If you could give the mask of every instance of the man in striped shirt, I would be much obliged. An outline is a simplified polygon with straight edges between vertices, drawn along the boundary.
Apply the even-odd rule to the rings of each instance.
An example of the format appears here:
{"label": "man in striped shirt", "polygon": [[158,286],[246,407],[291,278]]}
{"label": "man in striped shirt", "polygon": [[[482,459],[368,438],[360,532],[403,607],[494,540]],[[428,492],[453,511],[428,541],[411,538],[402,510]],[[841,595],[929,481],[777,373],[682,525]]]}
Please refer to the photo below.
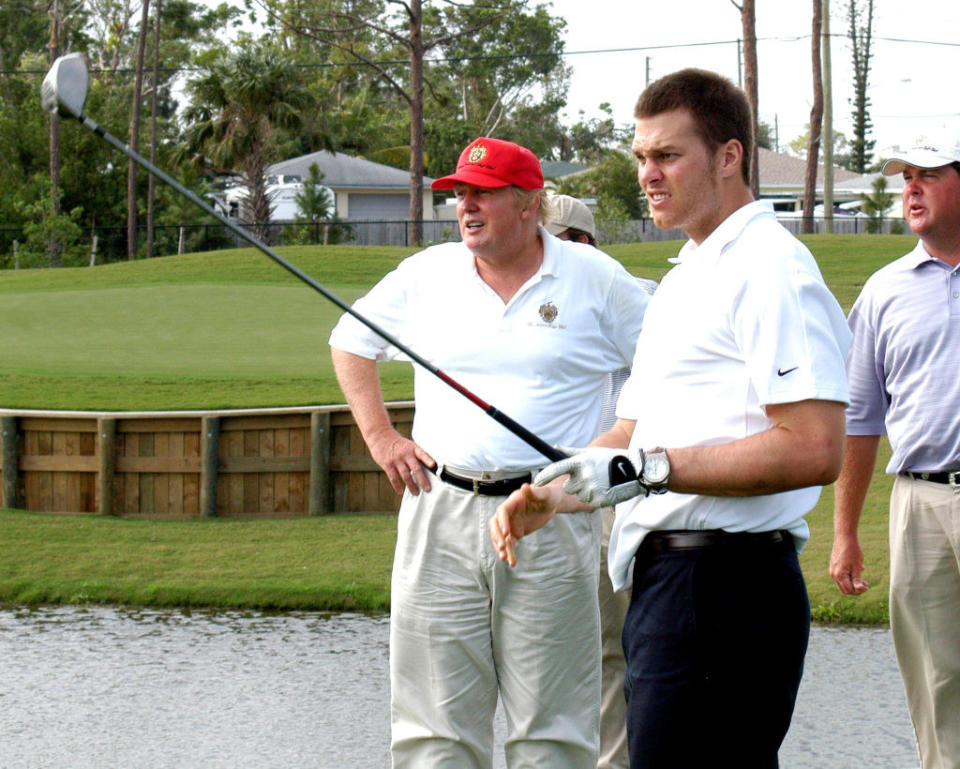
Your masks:
{"label": "man in striped shirt", "polygon": [[924,769],[960,769],[960,374],[960,134],[943,141],[928,141],[884,162],[884,175],[903,174],[903,216],[920,241],[912,252],[880,269],[867,281],[848,318],[854,339],[847,363],[851,399],[847,414],[847,446],[843,469],[836,483],[834,524],[835,534],[829,572],[843,594],[862,594],[869,585],[862,579],[864,556],[857,535],[860,514],[875,467],[880,437],[887,434],[893,453],[885,471],[895,477],[890,503],[890,619],[895,646]]}

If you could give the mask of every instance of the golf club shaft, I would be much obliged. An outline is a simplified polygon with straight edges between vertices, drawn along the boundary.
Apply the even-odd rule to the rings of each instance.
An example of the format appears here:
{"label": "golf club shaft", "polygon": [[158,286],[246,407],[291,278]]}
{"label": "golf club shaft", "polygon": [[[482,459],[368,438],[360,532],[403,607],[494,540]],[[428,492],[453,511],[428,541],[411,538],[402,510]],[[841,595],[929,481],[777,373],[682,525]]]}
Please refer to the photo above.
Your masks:
{"label": "golf club shaft", "polygon": [[87,128],[105,140],[132,160],[185,196],[192,202],[277,263],[363,324],[406,355],[415,362],[459,392],[520,439],[552,461],[557,461],[566,457],[565,453],[554,447],[511,418],[477,396],[373,322],[354,310],[350,305],[278,254],[266,244],[228,219],[190,190],[106,131],[91,119],[81,114],[75,117]]}

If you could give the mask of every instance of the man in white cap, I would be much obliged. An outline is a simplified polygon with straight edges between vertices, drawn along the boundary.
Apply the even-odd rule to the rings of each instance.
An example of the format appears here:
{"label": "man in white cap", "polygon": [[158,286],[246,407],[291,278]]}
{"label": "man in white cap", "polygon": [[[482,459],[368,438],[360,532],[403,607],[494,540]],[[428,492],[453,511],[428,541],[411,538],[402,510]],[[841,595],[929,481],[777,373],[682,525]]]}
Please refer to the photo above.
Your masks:
{"label": "man in white cap", "polygon": [[834,520],[835,536],[830,565],[831,575],[842,593],[858,595],[869,587],[862,577],[865,559],[857,535],[860,514],[875,467],[880,437],[887,434],[893,453],[885,471],[895,476],[890,502],[890,622],[923,769],[960,769],[960,373],[960,133],[946,139],[929,141],[888,159],[882,169],[885,175],[903,174],[903,217],[920,240],[913,251],[880,269],[866,282],[848,318],[854,338],[848,361],[851,400],[847,415],[847,446],[843,469],[836,483]]}
{"label": "man in white cap", "polygon": [[[487,534],[487,522],[498,505],[548,460],[437,378],[415,367],[414,390],[416,408],[411,441],[393,429],[383,403],[376,362],[399,355],[388,343],[346,314],[331,334],[332,357],[339,381],[371,454],[398,492],[403,491],[391,588],[390,657],[393,767],[487,769],[492,765],[494,715],[499,694],[507,720],[506,766],[596,769],[600,699],[600,651],[598,589],[600,521],[593,515],[573,515],[530,540],[525,569],[511,570],[498,560]],[[531,150],[501,139],[481,137],[463,149],[455,173],[433,181],[433,189],[454,191],[462,242],[432,246],[406,259],[356,303],[357,308],[452,377],[552,445],[583,445],[596,435],[602,390],[608,373],[630,364],[648,297],[620,264],[596,249],[554,238],[540,225],[547,219],[541,165]]]}
{"label": "man in white cap", "polygon": [[[600,719],[600,749],[598,769],[629,769],[626,724],[626,703],[624,691],[625,663],[621,635],[630,599],[630,590],[615,592],[609,575],[608,562],[609,540],[615,517],[614,507],[601,509],[602,527],[601,550],[598,597],[600,612],[602,648],[602,695]],[[595,219],[588,206],[580,200],[568,195],[558,194],[549,198],[553,212],[545,227],[550,233],[563,240],[570,240],[597,246]],[[630,373],[631,368],[627,367],[611,373],[608,377],[601,410],[600,433],[608,432],[616,422],[615,408],[619,394]],[[657,287],[656,281],[638,278],[638,283],[651,296]]]}

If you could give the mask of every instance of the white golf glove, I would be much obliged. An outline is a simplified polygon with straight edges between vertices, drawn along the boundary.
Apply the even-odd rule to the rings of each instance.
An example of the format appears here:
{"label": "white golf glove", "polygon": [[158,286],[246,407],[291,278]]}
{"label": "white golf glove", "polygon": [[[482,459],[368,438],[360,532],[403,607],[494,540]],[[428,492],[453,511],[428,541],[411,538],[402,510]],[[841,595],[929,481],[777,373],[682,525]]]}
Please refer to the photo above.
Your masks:
{"label": "white golf glove", "polygon": [[573,455],[550,465],[540,471],[534,479],[534,485],[542,486],[562,475],[569,475],[563,486],[565,492],[576,496],[583,502],[595,508],[612,506],[639,495],[646,495],[646,490],[638,481],[643,468],[643,455],[641,451],[600,447],[589,447],[584,449],[573,449]]}

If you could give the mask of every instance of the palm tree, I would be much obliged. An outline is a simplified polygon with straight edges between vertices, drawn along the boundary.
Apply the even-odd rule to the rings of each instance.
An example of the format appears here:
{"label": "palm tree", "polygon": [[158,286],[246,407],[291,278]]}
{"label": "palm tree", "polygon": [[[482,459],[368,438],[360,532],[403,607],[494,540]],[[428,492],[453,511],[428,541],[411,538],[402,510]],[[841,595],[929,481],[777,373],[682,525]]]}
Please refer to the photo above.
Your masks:
{"label": "palm tree", "polygon": [[255,46],[224,55],[215,62],[198,78],[187,83],[187,92],[191,98],[191,106],[184,112],[187,121],[186,144],[188,151],[203,153],[218,170],[238,170],[247,192],[245,218],[260,239],[268,239],[271,210],[265,173],[268,166],[278,159],[282,129],[293,130],[301,124],[301,115],[308,114],[309,93],[304,86],[298,69],[287,62],[275,49]]}

